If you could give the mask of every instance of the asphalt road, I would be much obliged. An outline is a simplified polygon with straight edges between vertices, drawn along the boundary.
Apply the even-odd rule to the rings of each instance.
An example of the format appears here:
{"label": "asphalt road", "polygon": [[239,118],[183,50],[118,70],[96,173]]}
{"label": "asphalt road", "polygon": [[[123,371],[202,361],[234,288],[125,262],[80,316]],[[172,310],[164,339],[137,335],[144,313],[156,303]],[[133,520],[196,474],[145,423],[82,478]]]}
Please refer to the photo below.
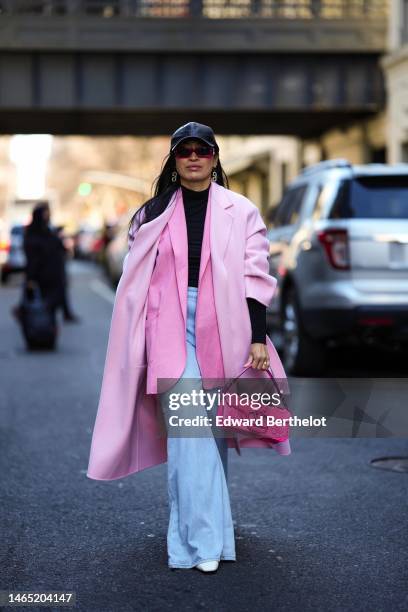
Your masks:
{"label": "asphalt road", "polygon": [[112,306],[112,292],[92,265],[74,263],[70,270],[74,307],[83,319],[81,325],[62,324],[56,353],[27,353],[18,328],[8,312],[18,295],[18,282],[0,290],[0,384],[1,503],[0,590],[76,591],[76,610],[104,612],[178,610],[307,612],[359,612],[406,611],[408,607],[408,475],[371,468],[370,459],[386,455],[408,455],[408,439],[293,439],[291,457],[279,457],[266,450],[246,449],[240,458],[230,449],[229,485],[236,532],[237,562],[222,563],[216,575],[205,575],[195,570],[170,571],[167,566],[166,537],[168,515],[165,464],[114,482],[96,482],[85,476],[102,372]]}

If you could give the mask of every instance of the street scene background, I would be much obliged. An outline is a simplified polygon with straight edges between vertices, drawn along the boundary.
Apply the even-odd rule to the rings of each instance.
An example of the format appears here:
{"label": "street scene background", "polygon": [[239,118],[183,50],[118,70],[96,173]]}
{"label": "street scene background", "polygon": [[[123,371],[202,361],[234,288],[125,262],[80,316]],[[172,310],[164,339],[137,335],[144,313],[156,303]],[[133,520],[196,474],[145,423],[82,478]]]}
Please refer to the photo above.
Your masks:
{"label": "street scene background", "polygon": [[[407,566],[408,440],[404,436],[341,438],[293,438],[291,456],[281,457],[255,448],[229,454],[229,485],[237,548],[237,563],[225,562],[213,577],[190,571],[170,572],[166,564],[167,498],[165,464],[118,481],[98,482],[86,478],[92,429],[94,425],[115,293],[127,248],[129,218],[149,197],[169,147],[169,135],[184,122],[199,121],[214,128],[231,189],[245,195],[258,206],[266,226],[270,249],[270,273],[278,278],[278,291],[267,314],[268,330],[290,378],[406,379],[408,348],[408,115],[408,3],[403,0],[271,0],[249,1],[64,0],[0,1],[0,412],[1,504],[0,591],[75,591],[76,609],[85,611],[166,610],[386,611],[408,609]],[[26,342],[18,308],[23,296],[26,268],[23,234],[37,204],[48,203],[51,226],[64,246],[64,291],[57,312],[58,334],[53,349],[33,350]]]}

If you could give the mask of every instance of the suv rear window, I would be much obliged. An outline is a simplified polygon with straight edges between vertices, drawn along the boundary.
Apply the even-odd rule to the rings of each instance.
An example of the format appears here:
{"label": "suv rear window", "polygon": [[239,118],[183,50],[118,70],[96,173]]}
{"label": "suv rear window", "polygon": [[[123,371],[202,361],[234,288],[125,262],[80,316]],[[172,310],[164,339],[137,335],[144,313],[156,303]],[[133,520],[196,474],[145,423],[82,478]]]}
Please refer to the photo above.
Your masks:
{"label": "suv rear window", "polygon": [[342,181],[332,207],[329,218],[333,219],[346,218],[361,218],[408,219],[408,176],[381,176],[359,177]]}
{"label": "suv rear window", "polygon": [[295,224],[299,217],[301,207],[305,193],[307,189],[307,185],[291,188],[286,191],[281,202],[276,210],[276,214],[273,223],[274,227],[286,226]]}

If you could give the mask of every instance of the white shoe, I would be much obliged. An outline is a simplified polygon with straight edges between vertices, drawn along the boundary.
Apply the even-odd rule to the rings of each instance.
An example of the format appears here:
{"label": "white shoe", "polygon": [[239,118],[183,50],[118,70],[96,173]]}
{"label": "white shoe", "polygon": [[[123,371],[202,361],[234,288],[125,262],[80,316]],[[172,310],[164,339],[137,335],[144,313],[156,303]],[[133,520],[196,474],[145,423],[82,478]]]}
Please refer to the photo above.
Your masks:
{"label": "white shoe", "polygon": [[219,563],[218,561],[207,561],[198,564],[198,565],[194,566],[201,571],[206,572],[214,572],[218,569]]}

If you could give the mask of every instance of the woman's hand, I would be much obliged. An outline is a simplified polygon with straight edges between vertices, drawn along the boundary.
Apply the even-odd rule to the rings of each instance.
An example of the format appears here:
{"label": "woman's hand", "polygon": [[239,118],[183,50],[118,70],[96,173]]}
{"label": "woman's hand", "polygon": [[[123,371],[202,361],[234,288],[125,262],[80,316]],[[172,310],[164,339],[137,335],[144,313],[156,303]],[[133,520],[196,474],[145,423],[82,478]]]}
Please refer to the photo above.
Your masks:
{"label": "woman's hand", "polygon": [[244,365],[244,367],[251,365],[254,369],[263,370],[268,369],[270,364],[269,355],[266,344],[260,343],[251,343],[250,353],[247,361]]}

